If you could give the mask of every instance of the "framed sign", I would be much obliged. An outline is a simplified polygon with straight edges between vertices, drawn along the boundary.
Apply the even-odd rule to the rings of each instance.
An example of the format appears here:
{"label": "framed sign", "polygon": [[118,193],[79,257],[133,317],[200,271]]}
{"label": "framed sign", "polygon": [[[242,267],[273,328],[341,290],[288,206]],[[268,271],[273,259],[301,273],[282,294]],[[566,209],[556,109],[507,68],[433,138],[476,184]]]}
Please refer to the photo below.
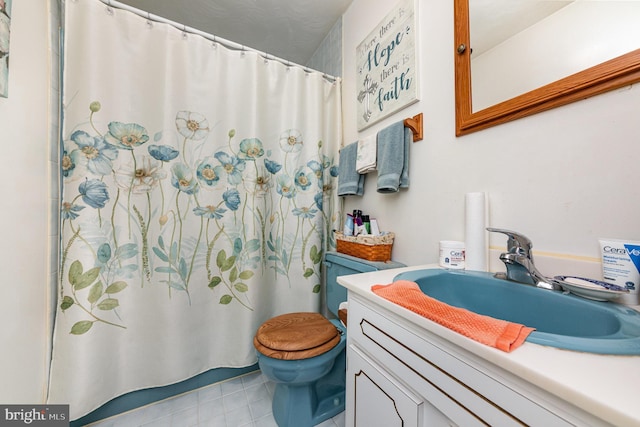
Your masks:
{"label": "framed sign", "polygon": [[9,58],[9,51],[10,29],[11,20],[10,17],[12,0],[0,0],[0,97],[7,97],[8,93],[8,80]]}
{"label": "framed sign", "polygon": [[358,131],[362,130],[393,113],[417,101],[418,97],[417,64],[415,12],[415,0],[401,0],[356,48],[357,70],[356,88],[358,111]]}

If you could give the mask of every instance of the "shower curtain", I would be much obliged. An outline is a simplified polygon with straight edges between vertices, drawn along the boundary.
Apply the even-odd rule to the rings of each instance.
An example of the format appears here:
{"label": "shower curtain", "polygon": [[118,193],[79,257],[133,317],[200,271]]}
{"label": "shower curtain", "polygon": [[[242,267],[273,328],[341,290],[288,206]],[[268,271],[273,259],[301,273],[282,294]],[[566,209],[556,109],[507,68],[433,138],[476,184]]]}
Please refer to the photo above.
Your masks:
{"label": "shower curtain", "polygon": [[49,402],[70,404],[71,419],[77,419],[117,396],[135,390],[174,383],[216,367],[247,367],[257,362],[252,340],[257,327],[266,319],[285,312],[320,310],[322,253],[331,245],[331,230],[337,227],[337,155],[341,137],[340,82],[328,82],[322,75],[270,60],[255,52],[231,50],[214,41],[94,0],[71,0],[65,4],[61,235],[60,278],[49,389]]}

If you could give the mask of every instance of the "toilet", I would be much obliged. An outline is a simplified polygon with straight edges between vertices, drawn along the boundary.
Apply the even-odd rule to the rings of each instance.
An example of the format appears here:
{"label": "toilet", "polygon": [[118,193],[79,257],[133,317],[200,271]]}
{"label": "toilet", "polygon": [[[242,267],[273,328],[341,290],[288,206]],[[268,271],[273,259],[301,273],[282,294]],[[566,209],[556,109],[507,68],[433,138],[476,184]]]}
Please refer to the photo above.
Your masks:
{"label": "toilet", "polygon": [[316,425],[344,411],[345,403],[346,347],[346,327],[337,319],[340,303],[347,300],[347,290],[336,282],[339,276],[393,268],[405,267],[397,262],[374,262],[335,252],[327,252],[324,257],[325,279],[324,287],[327,317],[319,313],[307,312],[286,313],[267,320],[258,329],[254,338],[254,345],[257,351],[259,366],[264,376],[276,383],[271,411],[279,427],[291,426],[302,427]]}

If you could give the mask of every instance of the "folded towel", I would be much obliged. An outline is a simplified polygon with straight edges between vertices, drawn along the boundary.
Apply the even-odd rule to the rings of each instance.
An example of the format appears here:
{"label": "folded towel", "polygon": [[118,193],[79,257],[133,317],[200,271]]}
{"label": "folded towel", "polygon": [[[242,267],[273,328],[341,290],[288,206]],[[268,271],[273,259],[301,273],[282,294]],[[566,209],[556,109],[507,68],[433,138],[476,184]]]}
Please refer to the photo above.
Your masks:
{"label": "folded towel", "polygon": [[405,127],[403,120],[389,126],[378,132],[377,139],[377,166],[378,172],[377,191],[381,193],[391,193],[399,191],[399,188],[408,188],[409,184],[409,147],[413,139],[413,135],[410,129]]}
{"label": "folded towel", "polygon": [[468,310],[451,306],[425,295],[420,289],[417,283],[404,280],[400,280],[388,285],[375,285],[371,288],[374,293],[454,331],[474,340],[507,352],[513,351],[522,344],[530,333],[536,329],[517,324],[474,313]]}
{"label": "folded towel", "polygon": [[338,174],[338,196],[357,195],[362,196],[364,192],[364,181],[365,175],[358,174],[356,170],[357,142],[354,142],[344,147],[340,150]]}
{"label": "folded towel", "polygon": [[377,139],[375,134],[358,141],[356,167],[357,173],[364,174],[376,170],[377,146]]}

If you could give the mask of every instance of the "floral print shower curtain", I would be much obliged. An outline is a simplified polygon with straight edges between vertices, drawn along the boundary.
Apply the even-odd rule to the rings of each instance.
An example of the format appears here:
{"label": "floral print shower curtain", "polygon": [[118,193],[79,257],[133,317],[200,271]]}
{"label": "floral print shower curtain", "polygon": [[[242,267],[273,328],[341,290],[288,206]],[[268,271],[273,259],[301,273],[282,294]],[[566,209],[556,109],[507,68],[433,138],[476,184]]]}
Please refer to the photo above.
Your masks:
{"label": "floral print shower curtain", "polygon": [[337,227],[336,162],[341,135],[340,84],[296,67],[289,67],[251,52],[230,50],[215,42],[101,3],[97,0],[67,0],[65,7],[61,221],[61,248],[58,299],[49,392],[50,403],[68,403],[74,420],[116,396],[135,390],[174,383],[215,367],[245,367],[257,362],[251,338],[265,319],[284,312],[320,310],[321,256],[331,244],[331,230]]}

